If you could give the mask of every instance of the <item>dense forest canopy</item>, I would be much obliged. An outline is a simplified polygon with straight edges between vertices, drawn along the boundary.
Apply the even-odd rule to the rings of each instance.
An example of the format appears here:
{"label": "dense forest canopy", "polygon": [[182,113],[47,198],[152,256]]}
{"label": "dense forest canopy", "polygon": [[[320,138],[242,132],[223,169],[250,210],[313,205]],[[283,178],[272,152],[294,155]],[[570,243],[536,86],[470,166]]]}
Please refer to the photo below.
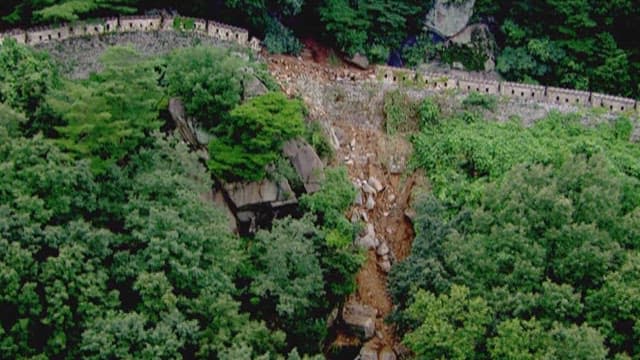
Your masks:
{"label": "dense forest canopy", "polygon": [[403,340],[420,358],[480,359],[575,359],[636,358],[640,353],[640,298],[636,289],[639,284],[638,253],[640,242],[640,174],[638,166],[640,146],[629,141],[633,125],[628,118],[620,117],[610,123],[585,125],[579,116],[554,113],[527,128],[518,118],[506,123],[484,120],[479,109],[492,101],[480,101],[484,95],[472,95],[462,111],[444,115],[440,113],[438,104],[428,97],[419,105],[422,129],[413,139],[415,148],[414,165],[428,172],[433,190],[418,197],[414,225],[416,233],[410,257],[391,270],[390,290],[398,309],[393,318],[404,333]]}
{"label": "dense forest canopy", "polygon": [[[323,41],[349,56],[359,53],[366,55],[372,62],[385,62],[393,58],[406,65],[414,66],[436,59],[449,63],[460,62],[470,69],[482,69],[488,53],[471,46],[442,46],[424,28],[426,14],[434,5],[435,1],[389,0],[357,1],[338,0],[306,1],[299,0],[281,1],[229,0],[217,2],[198,0],[176,1],[118,0],[60,0],[50,1],[28,0],[8,0],[0,4],[0,24],[6,28],[72,21],[80,19],[119,14],[127,14],[162,8],[174,9],[185,15],[216,19],[247,27],[262,39],[269,50],[275,52],[298,53],[302,48],[299,38],[310,36]],[[634,34],[640,21],[640,7],[632,0],[602,2],[594,0],[518,0],[514,1],[476,0],[471,23],[486,23],[497,40],[497,48],[488,50],[496,57],[496,70],[509,80],[531,82],[634,97],[639,97],[640,67],[640,45]],[[454,6],[463,2],[445,2]]]}
{"label": "dense forest canopy", "polygon": [[[354,288],[354,275],[363,260],[352,244],[356,229],[342,215],[355,193],[343,169],[329,169],[319,192],[301,197],[303,218],[284,218],[247,239],[230,232],[227,220],[219,209],[201,198],[212,190],[212,180],[219,182],[248,177],[265,178],[265,164],[279,161],[279,148],[284,141],[310,131],[305,128],[302,104],[275,91],[241,102],[239,85],[251,68],[265,76],[253,60],[230,50],[200,47],[186,48],[161,57],[145,58],[129,47],[110,47],[102,56],[102,71],[76,81],[63,77],[48,56],[7,40],[0,47],[0,262],[0,343],[2,358],[144,358],[297,359],[322,352],[327,334],[326,317]],[[177,137],[160,131],[166,121],[167,98],[173,95],[185,95],[189,114],[212,120],[202,124],[214,137],[209,168]],[[185,78],[202,91],[190,97],[183,82]],[[241,158],[241,166],[222,171],[233,156]],[[243,132],[259,132],[257,127],[264,131],[260,138]],[[245,153],[254,152],[263,156],[253,159]],[[223,94],[224,99],[207,97],[211,94]],[[208,62],[219,67],[201,67]],[[219,149],[233,143],[233,149]]]}

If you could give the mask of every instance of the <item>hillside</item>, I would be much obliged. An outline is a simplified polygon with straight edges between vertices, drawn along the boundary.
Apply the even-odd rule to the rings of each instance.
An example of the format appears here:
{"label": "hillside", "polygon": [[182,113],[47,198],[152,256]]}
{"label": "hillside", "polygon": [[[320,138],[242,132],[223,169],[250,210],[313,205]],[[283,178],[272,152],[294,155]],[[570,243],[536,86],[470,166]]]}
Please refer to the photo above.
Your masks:
{"label": "hillside", "polygon": [[[258,3],[227,1],[213,5],[188,1],[134,16],[157,5],[136,0],[30,3],[15,0],[0,6],[1,26],[16,28],[0,35],[0,151],[0,358],[406,359],[633,359],[640,355],[640,311],[638,249],[640,245],[640,157],[637,94],[631,83],[637,75],[634,42],[624,42],[625,22],[639,16],[625,1],[594,9],[589,2],[519,1],[508,7],[493,1],[378,2]],[[216,20],[198,18],[212,9]],[[542,15],[555,13],[562,25]]]}

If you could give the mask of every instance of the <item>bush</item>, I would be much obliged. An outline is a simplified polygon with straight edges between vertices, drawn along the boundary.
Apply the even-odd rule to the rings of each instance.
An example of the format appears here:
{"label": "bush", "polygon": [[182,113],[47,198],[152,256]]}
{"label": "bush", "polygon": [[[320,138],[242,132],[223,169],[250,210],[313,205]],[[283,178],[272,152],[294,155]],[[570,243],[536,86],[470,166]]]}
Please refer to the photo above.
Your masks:
{"label": "bush", "polygon": [[417,114],[416,105],[408,98],[407,94],[399,90],[395,90],[385,93],[383,109],[385,116],[385,127],[386,131],[389,135],[393,135],[399,132],[406,132],[416,130]]}
{"label": "bush", "polygon": [[494,95],[484,94],[476,92],[471,92],[463,101],[462,103],[465,108],[470,108],[477,107],[485,109],[491,111],[495,111],[497,104],[497,97]]}
{"label": "bush", "polygon": [[369,48],[367,52],[369,60],[373,63],[380,64],[384,64],[388,61],[390,51],[388,47],[383,45],[375,44]]}
{"label": "bush", "polygon": [[269,18],[267,25],[265,37],[263,42],[269,52],[273,54],[285,54],[298,55],[301,51],[303,46],[290,29],[287,28],[275,19]]}
{"label": "bush", "polygon": [[435,125],[439,122],[440,110],[438,105],[430,98],[425,98],[420,104],[418,111],[420,120],[420,125],[421,129],[429,125]]}

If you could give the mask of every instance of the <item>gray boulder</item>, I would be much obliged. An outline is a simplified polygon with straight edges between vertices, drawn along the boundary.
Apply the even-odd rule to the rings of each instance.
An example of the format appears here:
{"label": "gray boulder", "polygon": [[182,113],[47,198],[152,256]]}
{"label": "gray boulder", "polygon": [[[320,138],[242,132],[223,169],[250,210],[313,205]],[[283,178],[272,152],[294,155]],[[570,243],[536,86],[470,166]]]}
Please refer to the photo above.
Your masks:
{"label": "gray boulder", "polygon": [[251,75],[243,81],[243,99],[246,100],[250,99],[254,97],[262,95],[268,92],[267,87],[255,76]]}
{"label": "gray boulder", "polygon": [[433,31],[448,39],[464,29],[472,15],[475,2],[475,0],[467,0],[460,4],[456,1],[446,0],[436,0],[432,8],[427,15],[425,25],[426,29]]}
{"label": "gray boulder", "polygon": [[312,147],[301,139],[294,139],[285,143],[283,147],[283,153],[289,160],[295,169],[302,181],[306,192],[311,193],[318,191],[323,178],[324,173],[323,172],[324,166],[321,160]]}
{"label": "gray boulder", "polygon": [[351,58],[347,59],[348,62],[360,68],[365,70],[368,69],[369,65],[369,61],[368,61],[367,57],[359,53],[357,53]]}
{"label": "gray boulder", "polygon": [[362,340],[366,340],[372,338],[375,334],[375,320],[377,313],[375,309],[369,306],[357,303],[348,303],[343,307],[342,316],[343,321],[352,332]]}
{"label": "gray boulder", "polygon": [[263,204],[270,203],[275,207],[280,204],[297,202],[295,196],[287,180],[283,180],[278,183],[266,179],[261,181],[245,183],[247,182],[225,184],[224,189],[227,193],[229,198],[237,210],[240,209]]}

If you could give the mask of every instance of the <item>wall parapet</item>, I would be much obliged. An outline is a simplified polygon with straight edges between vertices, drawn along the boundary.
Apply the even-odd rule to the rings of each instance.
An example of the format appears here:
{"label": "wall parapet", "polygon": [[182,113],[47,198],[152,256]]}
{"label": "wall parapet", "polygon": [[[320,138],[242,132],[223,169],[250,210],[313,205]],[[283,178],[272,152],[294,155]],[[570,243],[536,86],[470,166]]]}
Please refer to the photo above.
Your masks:
{"label": "wall parapet", "polygon": [[469,77],[461,77],[444,73],[418,73],[412,70],[385,66],[376,66],[375,71],[377,80],[387,84],[414,84],[418,86],[436,90],[455,89],[466,92],[477,92],[498,95],[520,100],[542,102],[561,105],[577,105],[608,109],[609,111],[620,112],[635,110],[640,112],[640,103],[633,99],[571,89],[493,80]]}
{"label": "wall parapet", "polygon": [[175,30],[174,20],[178,18],[193,21],[193,28],[187,31],[192,31],[224,41],[233,42],[256,51],[261,51],[260,40],[254,37],[249,40],[249,32],[245,29],[209,20],[159,15],[144,15],[124,16],[104,18],[94,22],[77,22],[70,24],[65,24],[55,27],[36,27],[26,30],[16,29],[0,34],[0,45],[5,39],[12,38],[21,44],[35,45],[55,41],[60,41],[70,38],[82,36],[92,36],[109,33],[124,32],[146,32]]}

